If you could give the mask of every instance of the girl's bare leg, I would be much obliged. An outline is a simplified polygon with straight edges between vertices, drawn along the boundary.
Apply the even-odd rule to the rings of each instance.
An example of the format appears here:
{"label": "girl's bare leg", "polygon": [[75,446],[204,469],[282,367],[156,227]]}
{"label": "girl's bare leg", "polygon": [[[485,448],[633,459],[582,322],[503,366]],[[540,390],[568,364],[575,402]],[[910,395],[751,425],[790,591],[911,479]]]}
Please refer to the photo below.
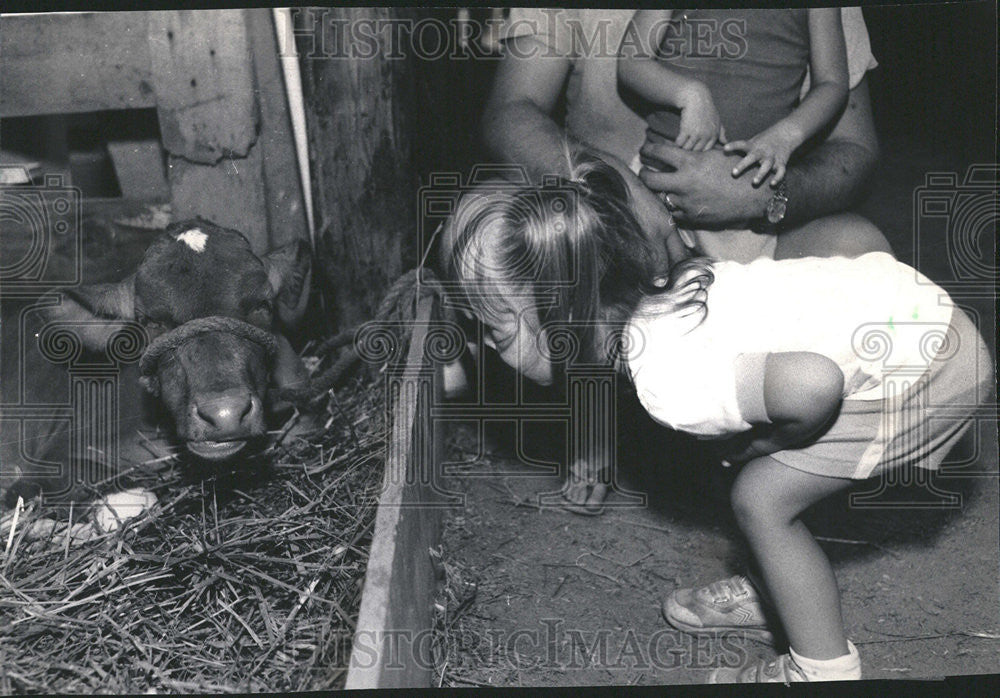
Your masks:
{"label": "girl's bare leg", "polygon": [[741,471],[734,485],[731,496],[736,518],[749,543],[763,574],[763,580],[772,599],[792,647],[800,655],[818,660],[838,658],[848,653],[841,612],[839,593],[833,571],[828,559],[798,516],[814,503],[850,486],[853,480],[813,475],[784,465],[769,456],[764,456],[748,463]]}

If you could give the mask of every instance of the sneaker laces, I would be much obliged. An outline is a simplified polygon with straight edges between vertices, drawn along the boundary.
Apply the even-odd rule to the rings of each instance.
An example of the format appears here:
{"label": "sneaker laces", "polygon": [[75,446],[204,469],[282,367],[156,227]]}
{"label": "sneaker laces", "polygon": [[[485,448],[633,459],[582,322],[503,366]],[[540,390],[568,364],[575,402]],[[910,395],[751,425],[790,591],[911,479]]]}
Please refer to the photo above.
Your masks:
{"label": "sneaker laces", "polygon": [[742,575],[736,575],[730,578],[717,581],[708,585],[707,589],[713,598],[714,604],[727,604],[738,598],[750,597],[752,587],[748,579]]}

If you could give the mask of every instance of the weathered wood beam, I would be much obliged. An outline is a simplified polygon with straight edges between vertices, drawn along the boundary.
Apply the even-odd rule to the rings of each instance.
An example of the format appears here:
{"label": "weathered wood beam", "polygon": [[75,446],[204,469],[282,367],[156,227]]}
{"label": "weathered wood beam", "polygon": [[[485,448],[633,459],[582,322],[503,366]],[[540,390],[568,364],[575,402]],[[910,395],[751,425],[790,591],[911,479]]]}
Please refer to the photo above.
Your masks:
{"label": "weathered wood beam", "polygon": [[[333,321],[341,328],[372,318],[380,297],[405,268],[414,265],[417,231],[415,170],[412,160],[412,138],[418,118],[413,112],[413,56],[387,57],[388,49],[374,53],[354,32],[344,30],[345,24],[360,21],[378,23],[416,17],[416,10],[396,8],[351,8],[328,7],[320,10],[309,8],[293,9],[300,46],[313,178],[313,199],[316,212],[319,267]],[[315,49],[336,46],[342,55],[332,58]],[[364,57],[348,57],[355,48]]]}
{"label": "weathered wood beam", "polygon": [[254,9],[245,11],[255,74],[260,117],[259,144],[263,153],[265,193],[271,246],[277,247],[297,239],[309,239],[305,207],[288,102],[284,86],[271,9]]}
{"label": "weathered wood beam", "polygon": [[196,163],[215,164],[224,158],[245,158],[257,140],[258,113],[245,12],[237,10],[213,10],[209,11],[166,11],[149,13],[148,40],[163,145],[173,155]]}
{"label": "weathered wood beam", "polygon": [[145,12],[114,12],[108,13],[54,14],[4,16],[0,22],[1,49],[0,54],[0,116],[6,117],[154,107],[156,103],[150,75],[150,59],[147,41]]}
{"label": "weathered wood beam", "polygon": [[433,627],[432,606],[439,576],[429,550],[440,543],[443,499],[433,475],[442,462],[444,441],[441,422],[432,419],[431,407],[442,399],[440,365],[430,363],[425,352],[428,331],[437,316],[433,298],[425,297],[419,304],[405,364],[387,372],[386,389],[395,400],[391,408],[384,481],[378,507],[346,684],[346,689],[425,688],[432,686],[432,669],[425,655],[430,646],[428,640]]}
{"label": "weathered wood beam", "polygon": [[256,254],[270,250],[262,148],[258,144],[259,115],[245,11],[236,10],[214,10],[210,11],[169,11],[148,13],[148,42],[163,145],[168,153],[168,176],[172,193],[173,214],[176,219],[199,215],[222,225],[238,229],[248,237]]}

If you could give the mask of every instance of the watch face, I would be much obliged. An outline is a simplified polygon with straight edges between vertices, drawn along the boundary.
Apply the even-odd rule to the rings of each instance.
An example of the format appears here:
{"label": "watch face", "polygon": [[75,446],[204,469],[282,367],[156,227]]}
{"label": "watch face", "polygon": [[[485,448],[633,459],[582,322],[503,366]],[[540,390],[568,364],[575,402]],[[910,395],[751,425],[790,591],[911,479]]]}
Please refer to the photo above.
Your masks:
{"label": "watch face", "polygon": [[781,222],[785,216],[788,199],[786,193],[785,181],[781,181],[768,203],[766,210],[766,217],[769,224],[774,225]]}
{"label": "watch face", "polygon": [[786,211],[786,200],[784,197],[774,196],[768,204],[767,213],[768,221],[773,224],[779,223],[784,218]]}

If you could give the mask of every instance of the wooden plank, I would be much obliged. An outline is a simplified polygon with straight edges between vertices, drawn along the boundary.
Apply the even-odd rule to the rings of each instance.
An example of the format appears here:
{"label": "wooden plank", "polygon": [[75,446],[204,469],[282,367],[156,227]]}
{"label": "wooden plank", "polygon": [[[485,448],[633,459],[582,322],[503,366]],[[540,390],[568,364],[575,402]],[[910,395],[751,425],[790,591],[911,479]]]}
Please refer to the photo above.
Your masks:
{"label": "wooden plank", "polygon": [[71,113],[115,109],[147,108],[155,106],[155,96],[150,78],[150,60],[146,34],[147,12],[114,12],[108,13],[53,14],[5,16],[0,23],[2,50],[0,54],[0,116],[6,117],[56,113]]}
{"label": "wooden plank", "polygon": [[432,607],[437,581],[429,550],[440,542],[442,508],[426,505],[439,497],[429,476],[441,462],[443,442],[440,431],[430,418],[430,401],[440,399],[441,384],[438,366],[430,369],[423,353],[429,322],[435,315],[434,298],[425,298],[419,304],[398,399],[394,405],[383,492],[379,503],[346,684],[346,689],[399,688],[418,688],[432,686],[433,671],[428,657],[421,655],[428,651],[433,624]]}
{"label": "wooden plank", "polygon": [[162,141],[168,153],[168,178],[172,192],[173,214],[176,220],[200,215],[221,225],[241,230],[247,237],[257,255],[270,251],[264,178],[264,158],[257,141],[259,123],[254,78],[244,11],[236,10],[154,12],[149,14],[148,35]]}
{"label": "wooden plank", "polygon": [[[330,58],[314,50],[301,58],[303,87],[313,171],[318,265],[333,321],[340,327],[349,327],[371,318],[386,289],[405,269],[416,263],[416,179],[412,155],[412,134],[417,133],[418,116],[414,111],[414,56],[388,57],[383,54],[362,58]],[[419,10],[400,8],[356,8],[326,7],[319,16],[305,9],[295,14],[297,32],[315,46],[335,47],[346,56],[354,49],[364,55],[365,39],[342,29],[354,22],[381,22],[405,20],[421,16]]]}
{"label": "wooden plank", "polygon": [[208,11],[166,11],[149,13],[148,41],[163,144],[172,155],[203,164],[215,164],[225,157],[245,157],[257,138],[258,116],[245,15],[241,10],[212,10]]}
{"label": "wooden plank", "polygon": [[173,156],[168,157],[168,177],[172,193],[172,214],[175,221],[200,215],[218,224],[238,230],[248,238],[255,254],[262,255],[270,250],[263,172],[263,158],[260,148],[252,148],[247,157],[227,159],[216,165],[203,165]]}
{"label": "wooden plank", "polygon": [[252,9],[245,12],[258,94],[260,118],[259,143],[263,153],[264,182],[271,249],[299,239],[310,240],[290,114],[279,58],[272,13],[270,9]]}
{"label": "wooden plank", "polygon": [[170,188],[165,175],[164,155],[159,141],[151,139],[133,140],[108,140],[107,149],[113,163],[120,189],[124,198],[154,202],[170,200]]}

